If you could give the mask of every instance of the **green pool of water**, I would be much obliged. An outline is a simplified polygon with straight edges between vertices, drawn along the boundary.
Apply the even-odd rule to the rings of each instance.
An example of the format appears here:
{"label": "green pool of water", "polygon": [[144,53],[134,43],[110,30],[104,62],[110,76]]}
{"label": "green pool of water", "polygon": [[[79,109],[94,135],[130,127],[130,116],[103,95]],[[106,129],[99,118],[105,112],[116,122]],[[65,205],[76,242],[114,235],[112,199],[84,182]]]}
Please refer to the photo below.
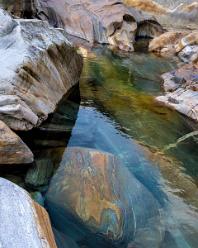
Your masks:
{"label": "green pool of water", "polygon": [[163,94],[162,82],[160,75],[175,68],[177,64],[175,60],[162,59],[148,54],[133,54],[129,57],[121,57],[105,50],[95,50],[97,57],[85,60],[84,71],[80,83],[80,88],[81,102],[76,123],[73,129],[68,145],[89,147],[113,153],[121,158],[125,164],[130,170],[154,195],[162,205],[166,206],[167,237],[161,247],[176,248],[194,248],[198,246],[198,217],[197,213],[198,203],[198,191],[197,187],[198,177],[198,143],[196,137],[192,137],[180,143],[176,146],[168,150],[163,149],[170,144],[174,144],[179,138],[193,131],[197,126],[183,116],[176,112],[158,104],[155,100],[156,95]]}

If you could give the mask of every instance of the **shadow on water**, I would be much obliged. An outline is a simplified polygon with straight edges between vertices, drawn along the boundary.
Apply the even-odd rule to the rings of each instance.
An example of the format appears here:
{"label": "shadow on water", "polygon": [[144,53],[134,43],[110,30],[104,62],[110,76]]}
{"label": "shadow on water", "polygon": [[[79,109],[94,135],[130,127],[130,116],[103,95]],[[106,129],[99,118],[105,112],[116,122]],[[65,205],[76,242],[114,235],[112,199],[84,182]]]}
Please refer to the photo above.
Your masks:
{"label": "shadow on water", "polygon": [[50,114],[47,120],[42,123],[42,125],[27,132],[18,132],[18,134],[33,152],[34,156],[34,163],[30,165],[23,165],[1,166],[0,176],[6,178],[11,181],[21,186],[26,189],[31,193],[40,192],[44,195],[47,190],[50,178],[56,170],[61,162],[62,156],[66,148],[71,135],[72,129],[75,123],[79,109],[80,98],[79,85],[75,86],[77,87],[72,88],[70,92],[66,94],[58,105],[56,111],[52,114]]}

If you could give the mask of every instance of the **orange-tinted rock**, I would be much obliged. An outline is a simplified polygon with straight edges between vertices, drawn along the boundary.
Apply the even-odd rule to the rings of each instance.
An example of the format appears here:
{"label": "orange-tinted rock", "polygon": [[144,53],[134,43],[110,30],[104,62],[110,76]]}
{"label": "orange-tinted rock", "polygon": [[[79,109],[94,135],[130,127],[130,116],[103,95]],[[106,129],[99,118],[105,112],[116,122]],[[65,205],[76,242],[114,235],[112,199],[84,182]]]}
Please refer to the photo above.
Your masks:
{"label": "orange-tinted rock", "polygon": [[168,11],[168,9],[162,5],[161,5],[154,1],[150,0],[124,0],[124,3],[129,6],[132,7],[133,7],[146,12],[150,12],[155,14],[157,15],[166,14]]}
{"label": "orange-tinted rock", "polygon": [[0,164],[19,164],[32,163],[33,161],[33,155],[29,148],[26,145],[7,125],[1,121],[0,122]]}
{"label": "orange-tinted rock", "polygon": [[154,52],[164,56],[170,56],[175,55],[177,51],[176,46],[176,45],[187,33],[188,32],[173,31],[169,31],[152,40],[149,45],[149,50],[150,52]]}

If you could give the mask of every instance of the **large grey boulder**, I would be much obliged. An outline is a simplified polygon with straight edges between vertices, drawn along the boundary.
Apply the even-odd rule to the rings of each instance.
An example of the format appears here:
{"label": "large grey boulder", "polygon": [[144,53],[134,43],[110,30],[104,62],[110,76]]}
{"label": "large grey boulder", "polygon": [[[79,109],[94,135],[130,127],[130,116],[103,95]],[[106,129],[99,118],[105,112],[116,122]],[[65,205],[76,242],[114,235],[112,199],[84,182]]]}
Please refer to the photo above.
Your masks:
{"label": "large grey boulder", "polygon": [[0,119],[13,129],[18,130],[28,130],[38,125],[47,118],[49,113],[52,113],[63,96],[78,82],[82,67],[82,59],[76,52],[66,38],[63,31],[49,27],[47,23],[37,20],[25,20],[21,19],[15,20],[10,17],[6,12],[0,9],[0,61],[1,67],[0,72]]}
{"label": "large grey boulder", "polygon": [[14,184],[7,180],[0,178],[0,224],[0,246],[3,248],[57,248],[51,226],[49,218],[46,210],[32,200],[27,192],[15,184]]}

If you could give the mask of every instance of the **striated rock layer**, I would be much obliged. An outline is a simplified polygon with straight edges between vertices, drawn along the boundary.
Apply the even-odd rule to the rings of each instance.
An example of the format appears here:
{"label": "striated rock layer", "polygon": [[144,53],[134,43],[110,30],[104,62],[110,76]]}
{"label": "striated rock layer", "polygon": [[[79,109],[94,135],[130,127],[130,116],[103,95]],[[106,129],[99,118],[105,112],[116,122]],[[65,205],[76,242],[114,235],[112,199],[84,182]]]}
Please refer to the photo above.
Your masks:
{"label": "striated rock layer", "polygon": [[69,235],[79,243],[87,245],[94,245],[94,247],[127,247],[128,244],[131,248],[137,245],[141,247],[158,247],[163,239],[163,223],[159,205],[152,195],[120,162],[115,156],[95,150],[83,148],[77,148],[68,148],[64,155],[60,166],[50,184],[47,194],[47,206],[53,223],[57,229],[66,235]]}
{"label": "striated rock layer", "polygon": [[32,200],[27,192],[18,186],[0,177],[0,224],[0,241],[1,247],[5,248],[9,248],[13,247],[18,248],[57,248],[54,238],[49,218],[47,213],[44,208],[43,208]]}
{"label": "striated rock layer", "polygon": [[10,129],[6,124],[1,121],[0,122],[0,164],[21,164],[32,163],[33,161],[33,155],[31,151],[30,150],[20,138],[12,131]]}
{"label": "striated rock layer", "polygon": [[123,1],[111,0],[81,0],[83,1],[75,0],[52,0],[48,1],[44,0],[30,1],[28,6],[29,11],[27,15],[27,3],[23,0],[18,0],[18,1],[10,3],[3,2],[3,6],[12,13],[20,17],[30,18],[30,16],[45,20],[55,27],[63,27],[70,36],[78,38],[78,40],[73,39],[71,40],[80,45],[85,44],[91,47],[94,43],[109,44],[116,48],[127,51],[133,51],[134,49],[133,45],[136,37],[140,33],[150,38],[155,37],[163,33],[163,30],[159,23],[153,18],[147,14],[143,14],[139,11],[133,8],[129,8],[124,5]]}
{"label": "striated rock layer", "polygon": [[42,9],[50,19],[56,17],[51,15],[52,10],[56,13],[57,22],[61,22],[57,20],[62,19],[62,24],[66,31],[73,36],[80,38],[92,44],[95,42],[103,44],[109,44],[124,50],[133,51],[133,44],[135,40],[136,33],[139,25],[146,25],[145,31],[147,35],[148,27],[149,25],[149,31],[148,35],[154,37],[162,33],[163,31],[162,27],[154,19],[147,15],[144,15],[140,12],[132,8],[127,8],[122,1],[112,0],[94,1],[96,0],[85,0],[81,1],[75,0],[59,0],[61,1],[53,0],[49,1],[39,0]]}
{"label": "striated rock layer", "polygon": [[49,27],[47,23],[37,20],[13,20],[10,16],[0,8],[0,62],[1,66],[0,83],[0,119],[13,129],[18,130],[28,130],[38,125],[47,118],[49,113],[52,113],[63,96],[78,82],[82,67],[82,59],[71,46],[65,37],[62,31]]}

